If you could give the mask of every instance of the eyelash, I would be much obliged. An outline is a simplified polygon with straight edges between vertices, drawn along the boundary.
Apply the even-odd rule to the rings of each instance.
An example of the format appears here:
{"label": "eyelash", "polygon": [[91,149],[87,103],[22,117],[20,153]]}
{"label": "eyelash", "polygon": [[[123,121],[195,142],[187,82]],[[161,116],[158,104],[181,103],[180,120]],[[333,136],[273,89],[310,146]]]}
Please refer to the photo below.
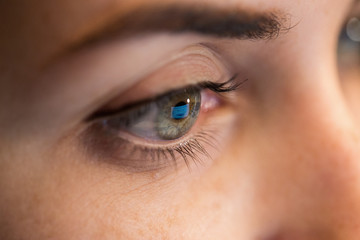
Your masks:
{"label": "eyelash", "polygon": [[[100,154],[99,158],[109,158],[111,163],[120,163],[128,158],[133,165],[137,163],[136,159],[129,159],[130,157],[139,154],[139,159],[146,159],[146,156],[150,157],[150,162],[155,163],[150,170],[160,169],[160,168],[167,167],[172,162],[177,167],[177,156],[181,157],[190,171],[190,160],[197,165],[202,164],[201,155],[203,155],[211,159],[210,155],[206,149],[205,145],[217,150],[218,142],[217,129],[210,126],[201,129],[188,139],[170,146],[149,146],[133,143],[131,141],[118,137],[111,137],[108,135],[102,136],[106,131],[99,123],[103,119],[122,111],[120,110],[110,112],[99,112],[95,113],[86,120],[95,124],[90,124],[92,130],[90,132],[92,137],[87,137],[84,139],[91,139],[86,145],[92,144],[90,149],[102,149],[106,154],[113,153],[108,157],[106,157]],[[202,90],[206,90],[207,89],[215,93],[220,94],[231,92],[240,88],[247,80],[239,81],[238,82],[236,74],[227,81],[222,83],[218,83],[207,81],[198,83],[194,86]],[[141,160],[138,166],[135,167],[130,164],[126,164],[122,167],[128,168],[132,172],[138,172],[149,171],[149,167],[144,167],[145,163]],[[135,113],[130,118],[136,117],[137,113]],[[120,160],[117,153],[121,153],[121,158]],[[124,152],[127,152],[129,156],[124,156]],[[109,140],[104,142],[100,139],[105,139]],[[132,104],[137,106],[138,103]],[[140,101],[142,103],[148,101]]]}
{"label": "eyelash", "polygon": [[[234,91],[236,90],[244,84],[247,80],[248,79],[246,79],[242,81],[237,81],[237,73],[230,78],[230,79],[225,82],[219,83],[208,81],[204,81],[194,85],[196,87],[201,90],[209,89],[213,92],[221,94],[221,93],[225,93]],[[109,111],[100,111],[96,112],[88,117],[85,121],[88,122],[96,121],[97,120],[110,117],[119,113],[125,110],[130,109],[135,106],[140,105],[144,103],[152,101],[158,97],[155,97],[155,98],[143,100],[139,101],[140,102],[133,103],[117,109]],[[129,115],[129,119],[136,119],[141,113],[141,111],[135,111],[130,117]],[[146,109],[142,109],[140,110],[144,110]]]}

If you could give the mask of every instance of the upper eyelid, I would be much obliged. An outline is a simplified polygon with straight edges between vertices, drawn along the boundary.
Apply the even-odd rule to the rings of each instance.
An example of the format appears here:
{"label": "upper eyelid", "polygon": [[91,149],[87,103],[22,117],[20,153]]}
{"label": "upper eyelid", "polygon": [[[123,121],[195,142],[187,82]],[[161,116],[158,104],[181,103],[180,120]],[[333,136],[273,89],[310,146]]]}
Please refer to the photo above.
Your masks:
{"label": "upper eyelid", "polygon": [[[209,80],[211,81],[224,82],[234,75],[230,70],[229,64],[227,64],[226,60],[222,59],[220,54],[217,53],[204,44],[198,43],[199,44],[194,44],[187,47],[170,56],[167,60],[151,73],[145,75],[149,75],[150,77],[146,76],[139,80],[135,81],[139,84],[129,88],[130,89],[136,88],[136,86],[140,85],[148,80],[148,78],[155,79],[158,73],[174,66],[178,60],[182,65],[181,60],[186,62],[187,57],[198,59],[198,58],[202,60],[200,61],[206,65],[211,64],[211,68],[215,68],[211,73],[212,76],[220,75],[213,79],[203,79],[202,81]],[[170,83],[156,83],[158,93],[154,95],[148,96],[143,99],[149,100],[155,97],[163,94],[169,91],[179,88],[191,85],[195,85],[201,82],[197,82],[193,79],[190,81],[186,81],[186,79],[182,79],[178,81],[182,83],[177,83],[173,81]],[[103,106],[117,98],[118,94],[122,96],[121,98],[125,98],[127,97],[121,93],[126,92],[130,90],[124,90],[121,92],[114,92],[113,94],[109,95],[108,100],[104,100],[102,106]],[[120,105],[126,105],[133,102],[141,102],[141,99],[133,101],[126,99],[126,101]],[[217,74],[213,73],[217,72]]]}
{"label": "upper eyelid", "polygon": [[[172,35],[156,34],[158,35],[145,36],[128,45],[124,43],[114,42],[110,44],[102,45],[66,56],[49,65],[42,70],[38,79],[42,82],[47,90],[41,94],[36,94],[31,101],[35,101],[44,102],[43,99],[47,99],[57,114],[54,114],[58,120],[64,123],[84,121],[85,118],[121,93],[134,86],[142,79],[173,60],[177,56],[181,56],[181,52],[189,46],[194,46],[200,42],[209,41],[209,38],[186,35]],[[203,51],[196,51],[193,47],[193,51],[210,57],[214,55],[207,50]],[[136,70],[128,70],[128,65],[136,62]],[[64,104],[71,104],[64,115],[63,109]],[[147,61],[137,62],[146,56]],[[121,64],[122,62],[130,64],[125,65]],[[42,112],[46,114],[47,110]],[[128,61],[129,58],[133,60]]]}
{"label": "upper eyelid", "polygon": [[[238,74],[234,74],[230,79],[225,82],[218,83],[212,82],[201,82],[193,86],[198,88],[202,90],[204,89],[208,89],[214,91],[212,92],[221,93],[234,91],[236,90],[244,84],[248,79],[243,80],[239,81],[238,76]],[[85,121],[90,122],[104,118],[110,117],[117,114],[122,111],[124,111],[129,108],[131,108],[154,101],[167,95],[172,91],[165,93],[161,95],[152,97],[153,98],[144,99],[137,102],[131,103],[127,105],[123,106],[121,106],[117,109],[112,110],[108,112],[104,111],[105,112],[96,112],[88,117]],[[192,86],[186,86],[183,88],[187,88]]]}
{"label": "upper eyelid", "polygon": [[182,49],[178,52],[172,55],[172,57],[169,61],[174,60],[177,58],[179,58],[185,55],[192,54],[197,54],[211,58],[215,57],[216,58],[220,58],[220,55],[216,53],[216,51],[212,48],[205,42],[201,42],[199,43],[193,44]]}

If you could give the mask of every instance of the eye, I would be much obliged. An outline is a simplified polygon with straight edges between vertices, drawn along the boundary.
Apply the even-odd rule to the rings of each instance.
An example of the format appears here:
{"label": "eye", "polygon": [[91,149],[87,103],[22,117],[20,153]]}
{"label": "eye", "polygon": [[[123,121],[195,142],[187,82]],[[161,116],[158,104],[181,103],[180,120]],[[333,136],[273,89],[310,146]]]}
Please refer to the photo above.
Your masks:
{"label": "eye", "polygon": [[85,119],[83,126],[78,134],[80,143],[84,148],[87,159],[92,160],[100,164],[115,166],[121,171],[133,173],[143,173],[185,167],[189,169],[209,164],[215,160],[230,137],[234,121],[238,117],[237,112],[241,102],[237,90],[244,85],[247,79],[235,72],[237,68],[212,47],[205,44],[197,44],[188,46],[168,58],[155,69],[136,79],[134,84],[125,91],[118,93],[114,91],[111,95],[106,97],[96,110]]}
{"label": "eye", "polygon": [[348,20],[344,26],[340,35],[338,47],[338,58],[340,69],[342,72],[359,68],[360,62],[360,19],[356,17],[352,17]]}
{"label": "eye", "polygon": [[218,114],[220,110],[229,107],[227,103],[228,99],[225,95],[239,88],[246,81],[239,81],[235,75],[230,80],[220,83],[207,81],[170,91],[157,97],[129,104],[119,109],[102,111],[96,113],[88,119],[92,123],[86,139],[88,139],[87,145],[91,146],[91,149],[96,149],[95,153],[101,152],[100,157],[115,162],[133,172],[154,170],[179,163],[179,158],[189,166],[190,160],[200,163],[206,157],[211,157],[207,148],[217,146],[217,139],[221,138],[230,121],[225,114]]}
{"label": "eye", "polygon": [[103,121],[104,126],[110,130],[116,133],[120,131],[135,135],[137,137],[149,140],[175,140],[185,135],[194,124],[199,114],[201,103],[201,88],[192,86],[183,89],[172,91],[148,102],[137,104],[122,111],[117,115]]}
{"label": "eye", "polygon": [[356,10],[350,14],[345,23],[342,29],[338,43],[338,66],[342,89],[350,110],[354,113],[354,120],[357,121],[357,124],[360,124],[360,111],[359,107],[360,97],[360,33],[360,3],[352,9]]}

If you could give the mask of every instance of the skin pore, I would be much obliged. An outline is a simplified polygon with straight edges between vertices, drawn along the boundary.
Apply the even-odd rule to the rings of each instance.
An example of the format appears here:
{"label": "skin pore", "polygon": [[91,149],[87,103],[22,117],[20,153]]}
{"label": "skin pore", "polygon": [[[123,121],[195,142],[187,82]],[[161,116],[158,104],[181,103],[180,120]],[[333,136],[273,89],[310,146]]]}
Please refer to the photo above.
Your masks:
{"label": "skin pore", "polygon": [[[355,66],[346,71],[337,61],[338,38],[343,25],[352,14],[359,17],[360,11],[350,13],[357,3],[350,0],[280,1],[258,0],[204,1],[126,0],[83,0],[73,1],[15,0],[10,3],[0,2],[0,112],[0,239],[247,239],[251,240],[314,239],[356,239],[360,234],[360,185],[359,106],[360,78]],[[100,121],[86,121],[92,114],[110,109],[120,109],[127,104],[150,100],[167,92],[208,81],[222,83],[234,76],[242,84],[237,90],[221,95],[208,91],[209,110],[200,112],[197,122],[184,140],[195,137],[204,131],[215,141],[216,148],[200,141],[208,154],[199,155],[199,160],[184,161],[180,154],[173,165],[169,156],[151,157],[149,152],[140,154],[114,134],[98,127]],[[150,21],[151,14],[164,14],[169,9],[184,17],[189,10],[206,9],[218,18],[212,19],[207,12],[198,11],[191,22],[177,22],[175,17],[160,21]],[[251,34],[265,26],[270,26],[275,15],[275,33],[254,39]],[[130,136],[129,141],[152,148],[159,144]],[[224,31],[224,26],[234,26]],[[237,25],[248,26],[238,29]]]}

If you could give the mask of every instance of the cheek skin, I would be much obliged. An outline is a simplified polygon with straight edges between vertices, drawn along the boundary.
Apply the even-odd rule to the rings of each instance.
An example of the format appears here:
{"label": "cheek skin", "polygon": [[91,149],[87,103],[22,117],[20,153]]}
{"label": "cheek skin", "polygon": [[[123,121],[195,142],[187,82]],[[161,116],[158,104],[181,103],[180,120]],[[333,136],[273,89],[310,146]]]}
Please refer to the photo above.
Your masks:
{"label": "cheek skin", "polygon": [[[263,221],[264,227],[269,221],[274,224],[272,231],[276,232],[277,224],[282,223],[283,231],[299,232],[309,240],[311,235],[317,239],[330,239],[326,236],[334,236],[334,229],[338,229],[337,235],[345,237],[349,234],[356,234],[356,227],[358,223],[359,209],[357,202],[360,196],[359,191],[359,174],[360,167],[357,160],[359,153],[359,137],[358,132],[350,120],[351,118],[338,89],[331,82],[332,78],[319,72],[310,72],[300,80],[293,75],[292,80],[303,83],[307,78],[313,81],[310,89],[301,84],[283,85],[282,91],[274,92],[267,97],[263,95],[263,100],[258,106],[272,105],[270,112],[265,109],[253,109],[244,126],[245,131],[243,145],[239,146],[235,156],[245,155],[242,165],[233,169],[245,168],[252,173],[256,203],[257,213],[253,214]],[[329,79],[327,83],[315,80],[321,78]],[[282,78],[279,76],[272,79]]]}
{"label": "cheek skin", "polygon": [[[181,239],[201,239],[207,228],[221,221],[220,214],[228,211],[220,204],[223,200],[222,193],[217,196],[211,193],[211,184],[207,184],[190,176],[187,169],[173,176],[167,176],[163,178],[149,177],[141,181],[136,177],[122,175],[115,169],[106,169],[99,172],[99,166],[91,166],[80,164],[70,158],[80,159],[81,157],[69,152],[69,149],[62,148],[59,154],[49,154],[47,159],[43,159],[46,163],[49,159],[62,164],[45,164],[36,170],[22,172],[22,177],[13,183],[19,187],[12,192],[9,188],[4,188],[3,195],[12,197],[7,199],[1,198],[1,206],[7,206],[0,212],[4,213],[1,219],[2,227],[1,236],[5,239],[74,239],[110,239],[114,238],[127,239],[173,239],[177,236]],[[9,176],[20,171],[8,172]],[[201,219],[201,225],[196,223]],[[184,180],[178,183],[179,178]]]}
{"label": "cheek skin", "polygon": [[[2,199],[0,205],[12,210],[1,209],[4,214],[2,228],[11,225],[4,233],[20,234],[13,238],[47,239],[100,239],[104,238],[141,239],[219,239],[219,236],[229,239],[233,236],[249,239],[256,234],[267,234],[281,228],[293,234],[306,236],[310,234],[324,240],[321,230],[329,234],[347,219],[352,219],[355,224],[359,210],[354,200],[359,199],[358,190],[347,183],[358,181],[357,173],[359,169],[352,159],[359,155],[351,143],[349,133],[343,130],[343,122],[332,122],[336,117],[336,108],[343,108],[335,98],[331,104],[324,105],[323,99],[328,99],[327,93],[320,91],[324,86],[315,83],[312,89],[301,88],[306,94],[299,96],[299,90],[284,89],[288,94],[278,96],[276,101],[264,98],[265,103],[259,105],[273,104],[278,107],[269,112],[256,109],[249,109],[248,114],[236,128],[238,134],[234,134],[233,144],[223,151],[224,155],[200,178],[187,178],[178,175],[172,176],[145,184],[136,177],[121,175],[117,170],[102,171],[96,166],[82,164],[75,161],[82,158],[75,152],[71,152],[71,144],[62,147],[58,146],[60,153],[45,155],[38,159],[29,158],[23,163],[18,159],[14,159],[9,171],[4,171],[1,182],[9,182],[10,176],[21,174],[21,178],[11,182],[18,188],[13,192],[6,186],[2,187],[4,196],[13,196],[8,199]],[[36,156],[34,152],[19,152],[20,156]],[[35,167],[31,164],[39,161],[47,164]],[[308,231],[320,231],[315,233]]]}

